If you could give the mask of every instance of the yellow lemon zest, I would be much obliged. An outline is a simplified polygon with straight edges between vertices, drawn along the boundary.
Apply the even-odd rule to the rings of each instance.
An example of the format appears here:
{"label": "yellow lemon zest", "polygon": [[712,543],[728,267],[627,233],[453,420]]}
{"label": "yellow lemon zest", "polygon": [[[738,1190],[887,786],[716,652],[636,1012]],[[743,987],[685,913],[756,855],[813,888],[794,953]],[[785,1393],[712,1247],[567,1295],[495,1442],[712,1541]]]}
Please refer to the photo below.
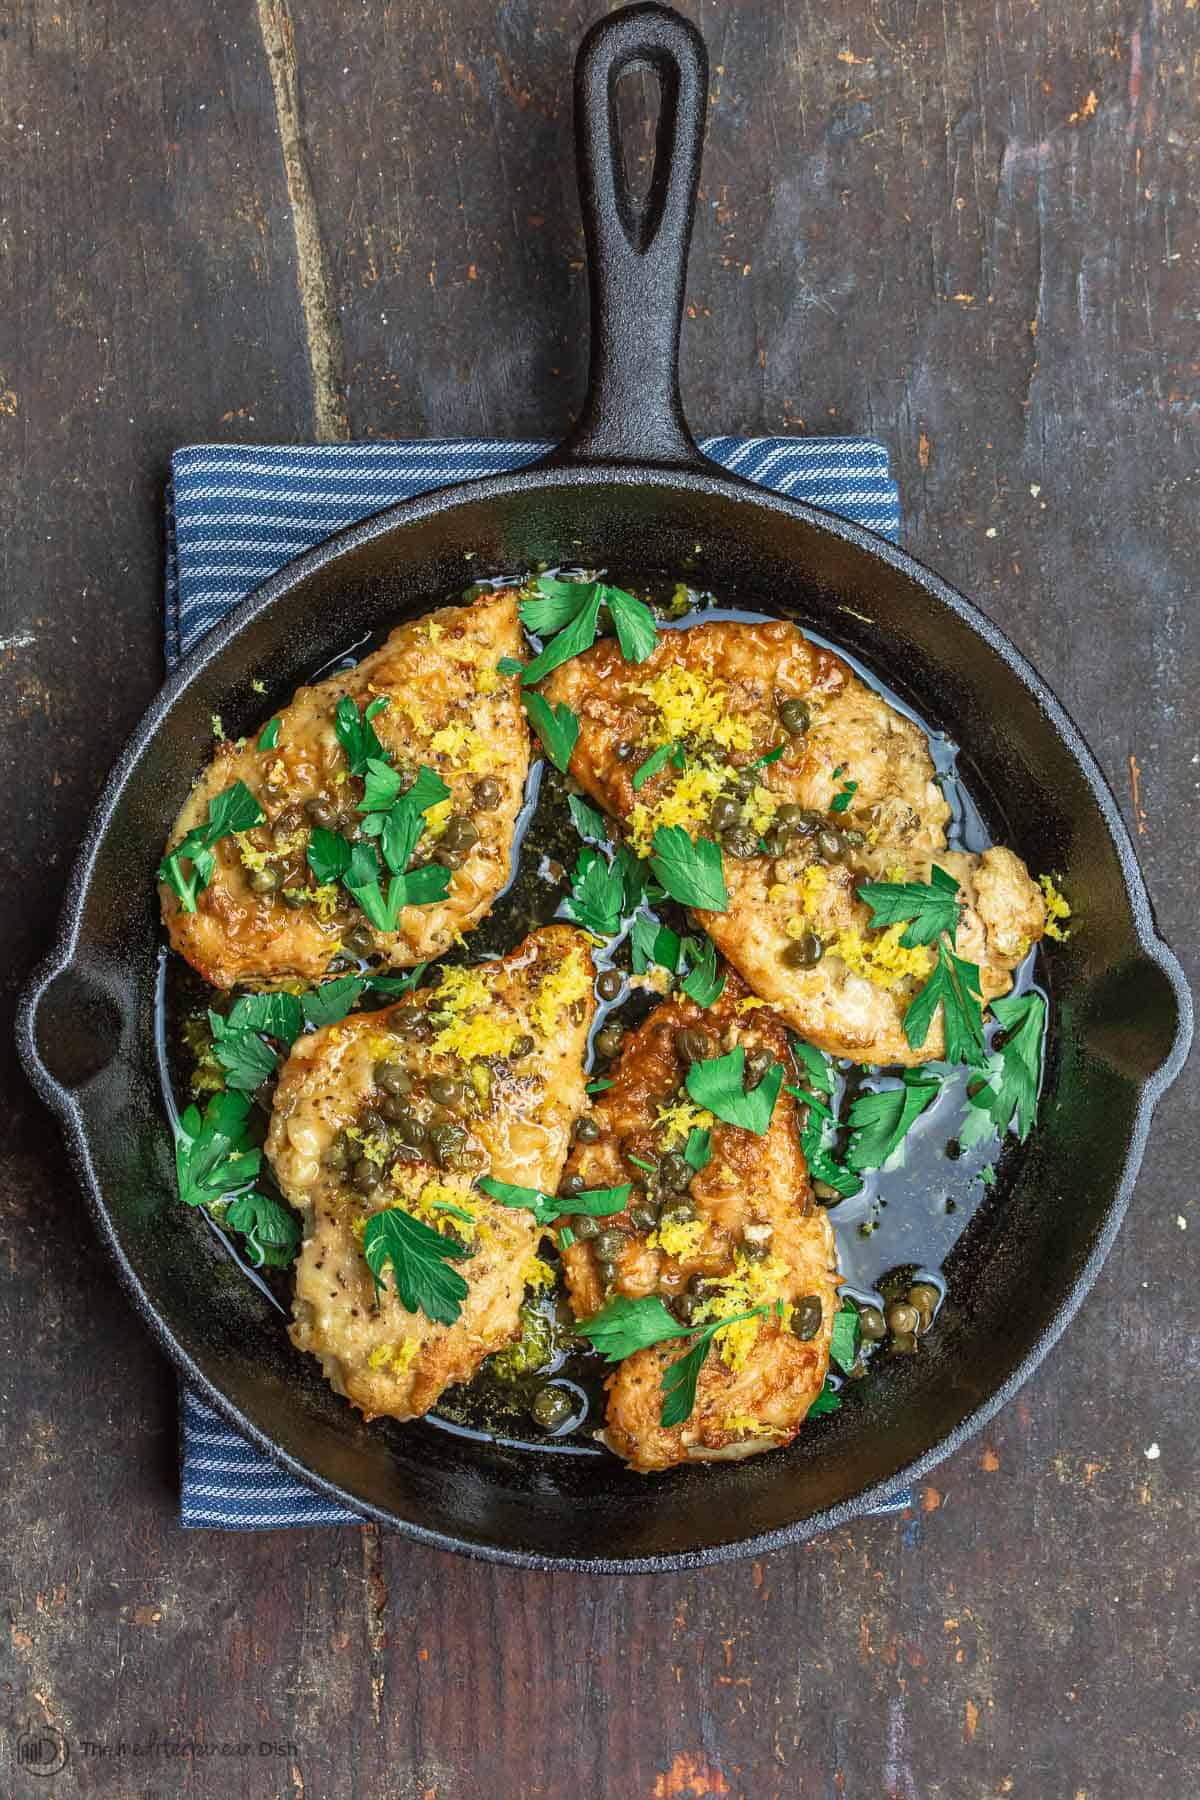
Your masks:
{"label": "yellow lemon zest", "polygon": [[587,995],[591,985],[590,961],[578,946],[574,946],[558,966],[548,971],[540,985],[530,1010],[530,1020],[536,1033],[542,1037],[549,1037],[565,1010]]}
{"label": "yellow lemon zest", "polygon": [[395,1345],[378,1345],[369,1355],[367,1360],[369,1369],[376,1371],[389,1367],[395,1374],[402,1374],[408,1369],[417,1354],[418,1343],[416,1338],[408,1338]]}
{"label": "yellow lemon zest", "polygon": [[698,762],[682,772],[672,786],[650,805],[640,800],[633,805],[627,823],[634,848],[641,857],[649,854],[655,830],[660,826],[682,826],[692,832],[707,820],[713,801],[726,785],[726,770]]}
{"label": "yellow lemon zest", "polygon": [[685,1142],[692,1128],[709,1129],[714,1123],[714,1114],[690,1100],[684,1099],[665,1106],[659,1105],[656,1115],[656,1125],[662,1129],[664,1146],[668,1150],[677,1144]]}
{"label": "yellow lemon zest", "polygon": [[653,1248],[659,1248],[675,1259],[683,1261],[695,1256],[706,1234],[708,1224],[703,1220],[679,1221],[668,1218],[660,1223],[647,1237],[647,1244]]}
{"label": "yellow lemon zest", "polygon": [[737,1002],[736,1010],[741,1015],[769,1005],[767,1001],[756,996],[748,996]]}
{"label": "yellow lemon zest", "polygon": [[749,749],[752,743],[752,731],[748,723],[731,715],[727,710],[728,690],[723,681],[673,663],[663,668],[647,683],[636,686],[633,691],[650,699],[659,716],[651,727],[650,741],[653,748],[687,736],[715,743],[726,749]]}
{"label": "yellow lemon zest", "polygon": [[557,1278],[555,1270],[543,1259],[535,1255],[528,1258],[522,1267],[521,1274],[525,1286],[536,1292],[548,1291],[554,1286]]}
{"label": "yellow lemon zest", "polygon": [[900,922],[877,934],[872,934],[865,939],[857,929],[850,928],[841,932],[827,944],[827,953],[841,958],[852,972],[862,976],[880,988],[890,989],[909,979],[924,980],[932,971],[935,958],[932,950],[924,946],[905,947],[899,942],[908,925]]}
{"label": "yellow lemon zest", "polygon": [[434,644],[438,643],[444,634],[444,626],[434,620],[430,620],[427,625],[427,635],[430,642]]}
{"label": "yellow lemon zest", "polygon": [[750,825],[761,834],[768,829],[776,813],[777,803],[775,796],[766,788],[757,784],[753,789],[748,804]]}
{"label": "yellow lemon zest", "polygon": [[768,887],[768,900],[774,904],[779,904],[789,899],[791,889],[784,883],[777,882]]}
{"label": "yellow lemon zest", "polygon": [[495,993],[478,968],[453,968],[444,970],[431,1009],[440,1014],[449,1013],[451,1017],[434,1038],[432,1047],[437,1053],[457,1056],[465,1061],[507,1054],[520,1035],[520,1023],[511,1017],[503,1018],[495,1014]]}
{"label": "yellow lemon zest", "polygon": [[476,689],[481,695],[490,696],[500,688],[502,678],[494,668],[483,668],[477,671],[476,680]]}
{"label": "yellow lemon zest", "polygon": [[887,870],[886,877],[887,882],[895,884],[904,883],[907,879],[907,866],[902,862],[895,863]]}
{"label": "yellow lemon zest", "polygon": [[424,815],[427,830],[432,838],[439,838],[444,834],[454,806],[453,796],[449,796],[444,800],[435,803],[425,810]]}
{"label": "yellow lemon zest", "polygon": [[724,1432],[744,1437],[773,1437],[787,1435],[782,1429],[757,1420],[749,1414],[736,1412],[723,1416],[719,1422],[719,1429]]}
{"label": "yellow lemon zest", "polygon": [[340,894],[336,884],[324,884],[320,886],[290,887],[283,890],[284,897],[312,905],[316,910],[319,920],[323,923],[329,922],[340,906]]}
{"label": "yellow lemon zest", "polygon": [[1070,929],[1063,926],[1061,922],[1071,917],[1073,910],[1056,885],[1056,877],[1043,873],[1037,878],[1044,897],[1046,909],[1045,936],[1058,941],[1065,941],[1070,935]]}

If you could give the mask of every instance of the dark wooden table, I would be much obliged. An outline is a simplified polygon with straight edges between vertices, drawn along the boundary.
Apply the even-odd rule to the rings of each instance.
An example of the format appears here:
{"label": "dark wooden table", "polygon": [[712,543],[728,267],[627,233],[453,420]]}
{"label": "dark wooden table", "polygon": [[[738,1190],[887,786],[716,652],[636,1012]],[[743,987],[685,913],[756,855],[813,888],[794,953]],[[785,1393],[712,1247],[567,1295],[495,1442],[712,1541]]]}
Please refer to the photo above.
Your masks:
{"label": "dark wooden table", "polygon": [[[1195,1097],[1185,1078],[1162,1109],[1128,1227],[1067,1342],[989,1433],[935,1473],[905,1520],[868,1520],[797,1552],[678,1578],[548,1579],[427,1553],[368,1528],[258,1535],[182,1534],[175,1521],[174,1389],[95,1248],[53,1124],[30,1097],[7,1049],[0,1209],[8,1584],[0,1791],[475,1800],[552,1796],[1096,1800],[1194,1795],[1200,1775],[1196,1619]],[[188,440],[560,432],[581,395],[586,318],[569,123],[570,61],[599,0],[539,5],[383,0],[14,0],[0,29],[0,229],[7,295],[0,327],[0,464],[5,524],[2,682],[4,999],[47,945],[71,852],[109,764],[161,677],[162,496],[170,448]],[[975,595],[1038,664],[1088,733],[1136,831],[1164,931],[1185,956],[1194,948],[1198,712],[1197,61],[1196,0],[852,0],[828,9],[785,0],[689,0],[713,53],[710,131],[686,322],[685,394],[697,429],[876,433],[895,457],[909,545]],[[74,1753],[57,1780],[19,1773],[14,1736],[27,1722],[61,1729]],[[252,1743],[253,1755],[138,1760],[115,1749],[150,1735]]]}

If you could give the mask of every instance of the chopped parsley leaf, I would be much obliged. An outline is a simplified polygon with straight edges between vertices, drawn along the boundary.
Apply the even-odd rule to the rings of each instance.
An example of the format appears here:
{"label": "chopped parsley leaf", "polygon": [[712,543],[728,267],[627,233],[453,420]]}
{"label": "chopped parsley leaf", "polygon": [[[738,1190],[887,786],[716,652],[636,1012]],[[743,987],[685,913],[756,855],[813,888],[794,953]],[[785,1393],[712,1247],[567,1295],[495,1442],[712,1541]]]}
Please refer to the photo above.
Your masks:
{"label": "chopped parsley leaf", "polygon": [[851,1106],[848,1121],[852,1133],[846,1159],[850,1169],[861,1172],[884,1167],[898,1148],[911,1127],[940,1092],[940,1083],[916,1070],[905,1070],[902,1082],[895,1086],[860,1093]]}
{"label": "chopped parsley leaf", "polygon": [[830,1342],[830,1358],[844,1373],[849,1373],[856,1361],[860,1330],[858,1310],[851,1304],[845,1302],[834,1316]]}
{"label": "chopped parsley leaf", "polygon": [[[246,784],[238,779],[209,802],[207,822],[189,831],[179,843],[165,855],[159,867],[158,878],[174,890],[184,911],[195,912],[198,894],[209,884],[215,865],[212,849],[217,842],[228,836],[254,828],[264,822],[265,815]],[[190,878],[183,873],[183,861],[191,862],[193,872]]]}
{"label": "chopped parsley leaf", "polygon": [[682,946],[678,934],[668,927],[661,925],[645,913],[638,912],[633,919],[630,937],[633,968],[636,974],[644,973],[649,966],[656,964],[674,973],[679,967]]}
{"label": "chopped parsley leaf", "polygon": [[538,1225],[549,1226],[561,1217],[582,1214],[594,1217],[606,1217],[625,1210],[633,1185],[626,1183],[613,1188],[584,1190],[567,1198],[546,1195],[539,1190],[503,1182],[491,1177],[481,1177],[477,1184],[482,1191],[506,1207],[530,1209]]}
{"label": "chopped parsley leaf", "polygon": [[257,741],[256,748],[259,752],[274,750],[278,744],[281,722],[281,718],[277,715],[270,720],[261,732]]}
{"label": "chopped parsley leaf", "polygon": [[937,964],[925,984],[909,1005],[903,1019],[903,1028],[910,1047],[917,1050],[924,1045],[937,1006],[941,1002],[943,1009],[946,1060],[953,1063],[963,1062],[978,1067],[985,1063],[980,975],[977,965],[958,958],[942,938],[937,945]]}
{"label": "chopped parsley leaf", "polygon": [[1002,1135],[1011,1127],[1022,1142],[1026,1139],[1036,1119],[1046,1015],[1045,1001],[1041,994],[1032,992],[1022,996],[1011,996],[992,1002],[991,1009],[1004,1032],[1003,1044],[986,1059],[986,1081],[969,1094],[970,1108],[960,1139],[965,1148],[982,1141],[993,1131]]}
{"label": "chopped parsley leaf", "polygon": [[465,1259],[470,1253],[461,1243],[445,1236],[398,1207],[386,1207],[369,1218],[363,1236],[363,1251],[375,1283],[377,1296],[385,1290],[385,1270],[390,1264],[393,1287],[402,1307],[410,1313],[422,1312],[432,1321],[450,1325],[457,1321],[468,1292],[467,1282],[448,1264]]}
{"label": "chopped parsley leaf", "polygon": [[706,938],[702,940],[690,936],[684,940],[683,950],[693,965],[682,983],[682,991],[698,1005],[705,1009],[714,1005],[724,991],[727,976],[722,972],[718,972],[716,949],[711,940]]}
{"label": "chopped parsley leaf", "polygon": [[194,1103],[185,1110],[176,1127],[176,1172],[180,1200],[191,1206],[207,1205],[248,1187],[257,1178],[263,1154],[248,1130],[251,1101],[246,1093],[224,1090],[213,1095],[202,1114]]}
{"label": "chopped parsley leaf", "polygon": [[656,750],[639,765],[632,779],[632,790],[638,792],[646,782],[663,769],[667,763],[677,755],[682,756],[682,745],[676,740],[672,740]]}
{"label": "chopped parsley leaf", "polygon": [[873,908],[873,917],[867,922],[870,930],[882,929],[905,920],[910,922],[899,942],[909,948],[932,943],[945,931],[953,941],[961,915],[961,906],[957,898],[959,885],[956,879],[936,865],[932,865],[930,882],[867,883],[857,889],[859,898]]}
{"label": "chopped parsley leaf", "polygon": [[369,760],[374,759],[385,762],[391,759],[378,737],[372,723],[373,718],[390,704],[388,696],[378,696],[370,702],[361,714],[355,700],[350,695],[343,695],[336,708],[334,726],[336,735],[346,757],[350,774],[357,776],[365,775]]}
{"label": "chopped parsley leaf", "polygon": [[659,826],[654,833],[651,867],[668,895],[683,905],[719,912],[727,911],[729,902],[723,876],[720,848],[710,839],[700,836],[694,843],[683,826]]}
{"label": "chopped parsley leaf", "polygon": [[691,1064],[686,1075],[686,1087],[691,1098],[723,1121],[762,1136],[768,1128],[784,1077],[783,1064],[773,1062],[759,1084],[748,1091],[744,1090],[745,1046],[738,1044],[726,1055]]}
{"label": "chopped parsley leaf", "polygon": [[600,937],[613,937],[620,927],[624,894],[624,882],[621,868],[615,861],[610,863],[597,848],[586,844],[580,851],[572,878],[572,889],[562,904],[569,916],[585,929]]}
{"label": "chopped parsley leaf", "polygon": [[580,837],[586,841],[605,843],[608,838],[608,830],[605,820],[599,812],[578,795],[572,794],[567,797],[572,821]]}
{"label": "chopped parsley leaf", "polygon": [[567,771],[580,731],[579,719],[565,702],[553,706],[538,694],[523,688],[522,700],[529,718],[550,760],[563,772]]}
{"label": "chopped parsley leaf", "polygon": [[245,1253],[254,1267],[287,1267],[292,1263],[301,1240],[300,1222],[290,1208],[272,1196],[250,1191],[228,1202],[221,1222],[245,1236]]}

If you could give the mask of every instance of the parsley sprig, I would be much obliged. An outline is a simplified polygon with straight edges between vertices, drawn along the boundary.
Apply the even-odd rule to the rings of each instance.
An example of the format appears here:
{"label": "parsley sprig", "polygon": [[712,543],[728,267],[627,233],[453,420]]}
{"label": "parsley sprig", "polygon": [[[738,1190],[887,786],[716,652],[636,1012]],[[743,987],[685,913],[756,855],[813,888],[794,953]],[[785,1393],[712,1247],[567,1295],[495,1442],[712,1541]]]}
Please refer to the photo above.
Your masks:
{"label": "parsley sprig", "polygon": [[678,1323],[658,1296],[645,1296],[635,1299],[619,1296],[606,1303],[595,1315],[575,1326],[576,1334],[587,1338],[610,1364],[619,1363],[639,1350],[677,1339],[695,1339],[690,1350],[664,1369],[660,1421],[665,1430],[684,1423],[694,1409],[699,1376],[716,1334],[727,1326],[754,1317],[766,1317],[773,1308],[769,1304],[713,1321],[699,1329]]}
{"label": "parsley sprig", "polygon": [[722,1056],[692,1063],[687,1071],[686,1086],[691,1098],[723,1121],[761,1136],[767,1131],[783,1081],[785,1071],[782,1063],[773,1062],[757,1085],[747,1091],[744,1086],[746,1052],[743,1044],[737,1044],[732,1051]]}
{"label": "parsley sprig", "polygon": [[653,614],[645,604],[623,589],[602,581],[539,576],[533,584],[534,594],[522,599],[519,610],[523,623],[530,632],[551,640],[523,672],[523,685],[532,685],[562,663],[592,646],[597,634],[601,607],[608,607],[625,661],[642,662],[653,653],[658,637]]}
{"label": "parsley sprig", "polygon": [[958,1139],[964,1148],[972,1147],[995,1132],[1002,1135],[1011,1127],[1022,1142],[1026,1139],[1036,1119],[1046,1019],[1046,1002],[1039,993],[994,1000],[991,1009],[1002,1029],[1003,1040],[987,1059],[985,1080],[968,1091],[970,1107]]}
{"label": "parsley sprig", "polygon": [[285,1266],[292,1260],[301,1236],[295,1216],[278,1199],[252,1190],[261,1168],[262,1151],[250,1128],[251,1102],[247,1094],[225,1090],[212,1096],[202,1114],[194,1103],[186,1109],[176,1125],[175,1163],[179,1198],[189,1206],[207,1208],[222,1223],[246,1235],[246,1255],[255,1266]]}
{"label": "parsley sprig", "polygon": [[450,1326],[457,1321],[468,1293],[467,1281],[449,1264],[466,1259],[471,1253],[462,1243],[444,1235],[399,1207],[385,1207],[368,1219],[363,1236],[363,1251],[374,1281],[377,1297],[385,1291],[387,1268],[391,1269],[392,1287],[403,1308],[410,1313],[422,1312],[432,1321]]}
{"label": "parsley sprig", "polygon": [[898,1085],[860,1093],[851,1105],[847,1120],[852,1132],[846,1159],[850,1168],[859,1173],[884,1167],[903,1141],[910,1129],[941,1091],[940,1081],[917,1070],[907,1069]]}
{"label": "parsley sprig", "polygon": [[712,840],[701,836],[693,841],[683,826],[659,826],[653,834],[651,868],[667,894],[682,905],[718,912],[728,911],[729,899],[724,880],[720,847]]}
{"label": "parsley sprig", "polygon": [[935,967],[904,1013],[903,1030],[912,1049],[922,1048],[939,1003],[943,1009],[946,1060],[981,1067],[985,1060],[980,972],[978,966],[956,955],[954,947],[961,912],[956,879],[934,864],[929,883],[867,883],[858,889],[859,896],[874,909],[869,926],[874,929],[909,921],[900,941],[907,948],[937,944]]}
{"label": "parsley sprig", "polygon": [[545,1194],[540,1190],[503,1182],[491,1177],[481,1177],[477,1184],[481,1190],[504,1206],[527,1209],[533,1213],[536,1223],[541,1226],[551,1226],[563,1217],[579,1214],[595,1217],[606,1217],[624,1211],[632,1192],[632,1184],[626,1183],[613,1188],[584,1190],[565,1199]]}
{"label": "parsley sprig", "polygon": [[[263,823],[266,816],[246,784],[238,779],[209,802],[206,823],[190,830],[178,844],[163,857],[157,877],[172,888],[184,912],[196,912],[197,896],[208,886],[215,866],[213,848],[218,841],[233,834],[249,830]],[[190,877],[183,869],[184,862],[191,864]]]}

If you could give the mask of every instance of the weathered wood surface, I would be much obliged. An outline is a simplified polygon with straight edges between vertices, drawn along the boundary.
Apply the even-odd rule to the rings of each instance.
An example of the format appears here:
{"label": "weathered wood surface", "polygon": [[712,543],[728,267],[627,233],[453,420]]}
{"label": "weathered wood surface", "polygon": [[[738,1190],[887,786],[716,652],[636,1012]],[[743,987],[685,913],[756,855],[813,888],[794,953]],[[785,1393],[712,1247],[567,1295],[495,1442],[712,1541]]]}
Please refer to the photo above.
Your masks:
{"label": "weathered wood surface", "polygon": [[[4,1791],[491,1800],[546,1796],[1098,1800],[1194,1794],[1200,1772],[1196,1662],[1195,1083],[1164,1105],[1129,1225],[1068,1342],[986,1436],[936,1472],[907,1521],[870,1521],[764,1563],[662,1579],[544,1579],[434,1555],[360,1531],[184,1536],[173,1523],[173,1388],[94,1251],[58,1141],[6,1054],[6,1155],[0,1180],[9,1638],[4,1650]],[[0,29],[0,234],[8,294],[0,324],[0,475],[5,531],[0,760],[9,799],[1,873],[6,1003],[48,937],[66,862],[105,770],[159,678],[161,487],[169,447],[199,437],[558,432],[581,394],[585,321],[568,118],[570,57],[596,6],[313,0],[165,0],[16,0]],[[1035,659],[1085,728],[1135,826],[1165,934],[1191,952],[1197,786],[1197,107],[1200,17],[1193,0],[798,4],[703,0],[714,71],[704,194],[692,267],[684,388],[699,429],[875,431],[896,457],[909,544],[977,596]],[[251,1757],[101,1761],[82,1746],[151,1734],[252,1742]],[[56,1781],[19,1773],[10,1735],[27,1720],[59,1726],[75,1753]],[[296,1748],[259,1757],[260,1738]]]}

